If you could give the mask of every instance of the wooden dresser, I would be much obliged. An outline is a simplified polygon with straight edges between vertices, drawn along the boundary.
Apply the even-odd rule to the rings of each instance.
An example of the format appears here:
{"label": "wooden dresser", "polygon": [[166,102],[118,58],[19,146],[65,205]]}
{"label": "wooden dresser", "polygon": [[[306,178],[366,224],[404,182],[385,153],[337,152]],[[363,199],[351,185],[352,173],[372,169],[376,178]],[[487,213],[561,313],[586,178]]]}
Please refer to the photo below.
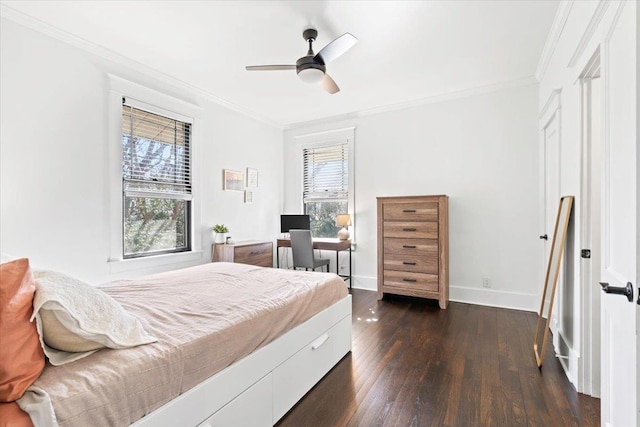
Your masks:
{"label": "wooden dresser", "polygon": [[378,299],[382,299],[385,293],[438,299],[440,308],[445,309],[448,303],[448,196],[444,195],[426,196],[377,197],[378,232]]}
{"label": "wooden dresser", "polygon": [[233,244],[213,244],[212,249],[212,262],[226,262],[241,263],[266,267],[273,267],[273,243],[269,241],[240,241]]}

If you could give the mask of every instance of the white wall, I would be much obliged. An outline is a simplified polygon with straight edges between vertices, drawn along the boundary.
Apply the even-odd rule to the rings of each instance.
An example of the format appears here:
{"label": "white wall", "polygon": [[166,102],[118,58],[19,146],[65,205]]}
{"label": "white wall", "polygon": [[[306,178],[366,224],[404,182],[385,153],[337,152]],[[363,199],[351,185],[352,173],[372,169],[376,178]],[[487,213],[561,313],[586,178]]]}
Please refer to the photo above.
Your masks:
{"label": "white wall", "polygon": [[[538,85],[529,85],[458,99],[356,118],[293,129],[285,132],[285,212],[301,211],[301,177],[299,151],[294,142],[295,136],[324,130],[355,126],[355,225],[356,244],[354,270],[356,287],[375,288],[377,263],[376,230],[376,196],[447,194],[450,198],[450,282],[451,300],[535,310],[542,283],[541,258],[538,236],[538,135],[537,131]],[[491,278],[492,289],[482,288],[482,277]]]}
{"label": "white wall", "polygon": [[[108,144],[119,144],[119,140],[108,141],[107,105],[108,93],[108,72],[198,105],[201,109],[195,143],[201,172],[194,178],[200,180],[202,226],[196,231],[202,235],[202,258],[195,261],[121,273],[128,276],[180,267],[209,261],[212,234],[209,228],[216,223],[228,224],[233,239],[273,239],[278,234],[282,200],[283,131],[227,109],[201,96],[156,80],[138,70],[98,56],[7,20],[1,21],[0,94],[0,250],[4,253],[29,257],[34,266],[63,271],[94,282],[101,282],[115,277],[109,264],[109,228]],[[245,170],[246,166],[259,169],[259,188],[254,191],[254,204],[244,204],[242,192],[222,192],[222,168]]]}
{"label": "white wall", "polygon": [[573,216],[574,232],[569,237],[568,245],[573,248],[573,256],[565,268],[564,281],[559,284],[561,304],[557,306],[560,322],[555,339],[557,353],[570,357],[562,362],[569,379],[580,392],[596,396],[600,396],[600,341],[600,292],[596,283],[588,284],[583,283],[579,250],[590,247],[582,240],[581,231],[583,226],[581,208],[583,195],[581,185],[582,129],[580,76],[598,48],[618,7],[617,2],[600,1],[563,2],[556,19],[561,25],[556,33],[552,32],[548,45],[548,66],[540,68],[540,83],[539,102],[541,111],[555,90],[560,92],[561,121],[560,126],[561,141],[560,168],[560,190],[562,195],[575,195]]}

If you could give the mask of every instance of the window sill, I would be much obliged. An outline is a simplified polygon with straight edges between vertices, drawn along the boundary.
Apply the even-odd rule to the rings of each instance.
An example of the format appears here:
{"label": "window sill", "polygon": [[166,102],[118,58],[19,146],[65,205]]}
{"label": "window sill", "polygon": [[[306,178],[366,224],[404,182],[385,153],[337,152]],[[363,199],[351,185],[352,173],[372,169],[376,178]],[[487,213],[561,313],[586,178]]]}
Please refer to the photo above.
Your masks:
{"label": "window sill", "polygon": [[118,273],[156,267],[189,262],[201,260],[204,254],[203,250],[196,250],[194,251],[159,255],[147,257],[124,259],[112,259],[108,261],[111,273]]}

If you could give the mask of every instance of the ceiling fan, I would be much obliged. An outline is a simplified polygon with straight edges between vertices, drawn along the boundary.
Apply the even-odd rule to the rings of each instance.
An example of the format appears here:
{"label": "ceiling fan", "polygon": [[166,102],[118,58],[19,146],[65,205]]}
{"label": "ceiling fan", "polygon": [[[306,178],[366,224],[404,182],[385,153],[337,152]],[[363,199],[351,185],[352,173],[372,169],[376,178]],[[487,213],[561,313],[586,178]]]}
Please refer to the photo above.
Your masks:
{"label": "ceiling fan", "polygon": [[346,33],[338,37],[329,43],[316,54],[313,53],[312,43],[316,40],[318,32],[312,28],[308,28],[303,31],[303,38],[308,42],[309,46],[307,54],[296,61],[296,65],[268,65],[246,66],[246,71],[296,70],[298,76],[303,82],[310,83],[316,83],[321,82],[322,88],[331,94],[341,91],[335,82],[326,72],[326,64],[334,60],[346,52],[357,42],[357,38],[350,33]]}

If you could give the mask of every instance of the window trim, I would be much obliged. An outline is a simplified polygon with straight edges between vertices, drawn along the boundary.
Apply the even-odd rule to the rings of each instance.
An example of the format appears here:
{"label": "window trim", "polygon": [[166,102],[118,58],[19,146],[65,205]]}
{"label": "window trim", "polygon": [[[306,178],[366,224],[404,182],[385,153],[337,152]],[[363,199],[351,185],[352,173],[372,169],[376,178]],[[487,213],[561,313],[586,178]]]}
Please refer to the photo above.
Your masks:
{"label": "window trim", "polygon": [[[168,192],[158,190],[154,191],[129,190],[124,175],[121,175],[123,180],[122,185],[122,196],[124,201],[128,197],[134,197],[177,200],[182,200],[185,204],[185,209],[186,223],[189,229],[184,247],[140,252],[127,254],[123,249],[123,258],[126,259],[155,256],[165,254],[184,252],[189,252],[192,247],[192,236],[191,229],[193,196],[191,192],[192,175],[191,166],[192,162],[190,150],[192,145],[191,137],[193,128],[193,119],[175,114],[167,111],[159,112],[154,107],[130,98],[122,98],[123,116],[126,108],[130,109],[131,115],[135,111],[143,112],[180,123],[185,123],[189,125],[188,137],[185,143],[186,151],[188,154],[188,191],[166,193]],[[121,236],[124,247],[125,234],[124,219],[123,221],[123,228]],[[125,161],[121,156],[121,164]],[[131,130],[132,137],[135,133]],[[132,122],[133,127],[133,118],[131,118]],[[124,218],[125,212],[122,213]]]}
{"label": "window trim", "polygon": [[[108,114],[108,128],[106,146],[107,164],[108,170],[107,187],[109,226],[109,252],[108,263],[112,273],[155,267],[176,263],[192,262],[203,258],[201,229],[200,168],[198,143],[199,129],[197,125],[201,109],[196,105],[116,76],[108,74],[109,89],[107,110]],[[123,228],[122,165],[122,146],[120,142],[122,137],[122,98],[126,98],[128,104],[160,115],[191,123],[192,127],[190,144],[192,193],[190,230],[191,242],[191,250],[130,258],[123,258]]]}
{"label": "window trim", "polygon": [[310,148],[315,148],[342,144],[346,142],[348,145],[348,194],[347,202],[348,206],[348,214],[350,214],[352,223],[350,229],[352,245],[355,245],[356,237],[355,196],[355,127],[344,128],[301,135],[295,137],[297,147],[300,170],[300,206],[301,212],[305,212],[305,205],[303,197],[304,187],[304,150]]}

